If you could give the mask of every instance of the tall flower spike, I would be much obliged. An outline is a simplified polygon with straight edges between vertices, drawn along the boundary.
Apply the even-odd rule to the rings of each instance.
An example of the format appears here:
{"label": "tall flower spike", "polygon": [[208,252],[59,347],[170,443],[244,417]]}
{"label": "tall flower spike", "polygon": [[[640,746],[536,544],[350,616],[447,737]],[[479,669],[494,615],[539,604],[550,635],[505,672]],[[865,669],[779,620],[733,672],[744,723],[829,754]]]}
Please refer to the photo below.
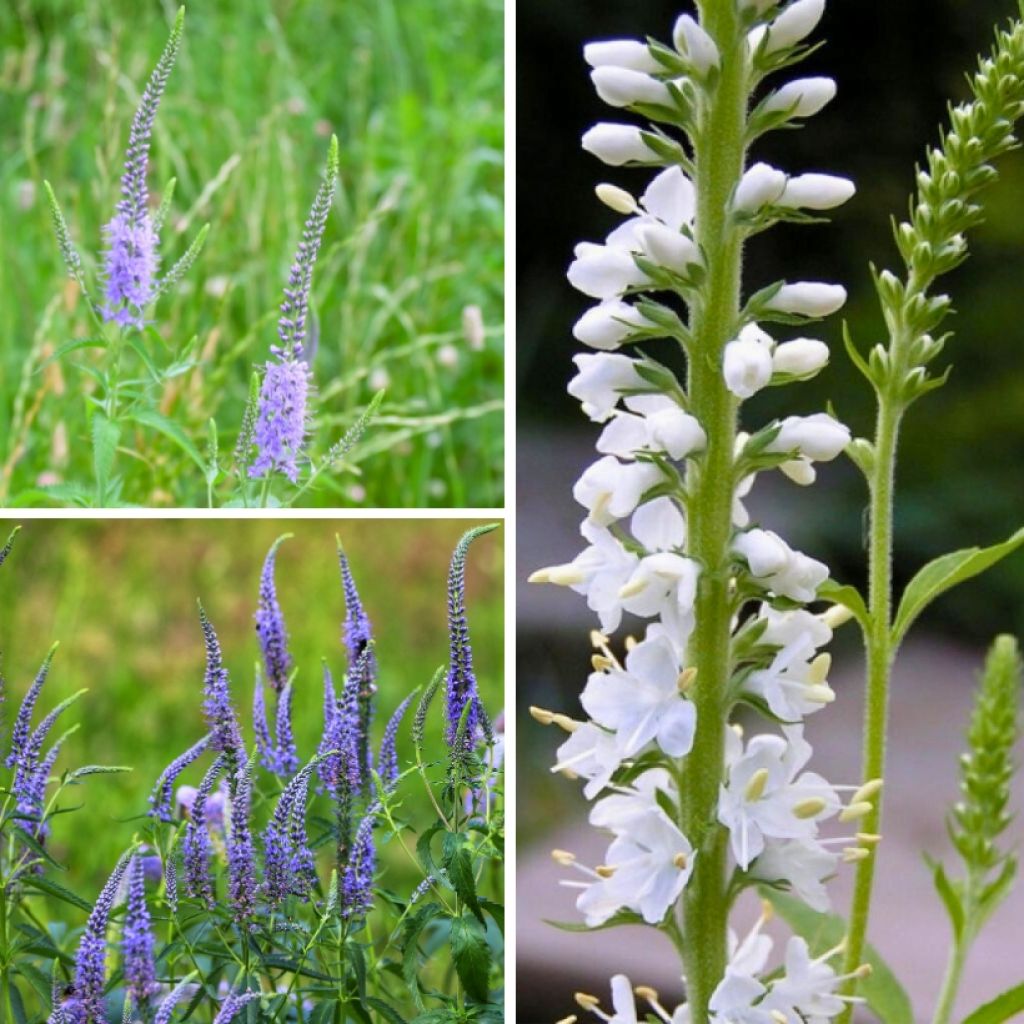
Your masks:
{"label": "tall flower spike", "polygon": [[214,1024],[227,1024],[234,1019],[245,1005],[261,996],[260,992],[249,992],[242,994],[229,994],[223,1002],[214,1020]]}
{"label": "tall flower spike", "polygon": [[11,746],[4,764],[9,768],[14,767],[29,741],[32,716],[41,690],[46,680],[58,644],[53,644],[21,704],[11,734]]}
{"label": "tall flower spike", "polygon": [[270,903],[278,903],[292,893],[304,892],[309,878],[299,869],[307,851],[305,835],[305,809],[309,780],[316,765],[314,760],[301,769],[287,785],[278,802],[263,835],[264,859],[264,876],[263,889]]}
{"label": "tall flower spike", "polygon": [[154,1024],[170,1024],[175,1007],[185,996],[191,994],[194,987],[194,974],[190,974],[183,979],[165,998],[154,1017]]}
{"label": "tall flower spike", "polygon": [[141,100],[132,122],[121,185],[121,197],[114,217],[105,227],[104,232],[108,247],[105,253],[106,304],[101,311],[104,318],[124,326],[142,327],[145,308],[155,296],[157,271],[159,266],[158,232],[148,208],[148,190],[146,180],[151,134],[158,107],[180,47],[184,21],[184,8],[180,8],[168,42],[143,92]]}
{"label": "tall flower spike", "polygon": [[272,347],[261,388],[254,439],[258,455],[249,469],[250,477],[258,479],[279,471],[294,483],[298,480],[299,461],[305,447],[308,419],[307,407],[311,373],[303,351],[307,330],[308,309],[312,275],[333,198],[338,169],[338,139],[332,136],[325,174],[308,216],[285,290],[278,327],[280,344]]}
{"label": "tall flower spike", "polygon": [[342,878],[341,911],[344,918],[359,918],[365,916],[372,904],[372,889],[376,865],[376,850],[373,837],[373,830],[380,807],[379,803],[374,802],[367,810],[356,832],[350,856]]}
{"label": "tall flower spike", "polygon": [[406,697],[394,712],[386,727],[381,743],[378,761],[378,773],[384,785],[386,791],[390,790],[398,779],[399,767],[396,746],[397,734],[406,712],[416,692],[415,691]]}
{"label": "tall flower spike", "polygon": [[252,719],[256,742],[256,747],[260,757],[261,763],[267,771],[274,772],[274,744],[268,727],[263,676],[260,664],[257,662],[255,668],[255,679],[253,693]]}
{"label": "tall flower spike", "polygon": [[221,755],[214,762],[204,777],[193,802],[183,839],[183,856],[186,890],[189,896],[201,900],[209,906],[213,903],[213,885],[209,870],[210,850],[210,840],[207,821],[207,803],[217,779],[226,766],[225,756]]}
{"label": "tall flower spike", "polygon": [[252,787],[252,774],[256,754],[239,770],[233,794],[230,799],[227,834],[227,855],[229,879],[229,900],[236,923],[243,924],[251,918],[255,910],[256,894],[256,879],[255,854],[250,822]]}
{"label": "tall flower spike", "polygon": [[475,539],[495,529],[495,524],[470,529],[461,539],[456,547],[451,561],[448,579],[449,664],[447,678],[447,720],[446,739],[449,746],[454,749],[464,714],[466,719],[463,731],[465,751],[472,750],[490,728],[477,691],[465,602],[465,581],[466,563],[469,547]]}
{"label": "tall flower spike", "polygon": [[123,971],[126,987],[134,1003],[144,1010],[148,1007],[150,999],[158,990],[154,957],[154,938],[149,911],[146,900],[143,858],[137,854],[132,858],[128,874],[127,908],[125,913],[122,942],[123,962]]}
{"label": "tall flower spike", "polygon": [[360,666],[361,685],[359,695],[359,753],[362,777],[369,781],[371,769],[371,750],[369,744],[369,733],[372,722],[373,698],[376,691],[377,667],[376,655],[373,646],[373,634],[372,625],[361,600],[348,559],[341,545],[340,538],[336,538],[338,556],[346,609],[346,616],[343,629],[343,637],[348,659],[349,674],[353,672],[355,666]]}
{"label": "tall flower spike", "polygon": [[282,777],[291,777],[300,766],[292,726],[292,714],[294,678],[287,683],[278,697],[276,710],[275,749],[275,772]]}
{"label": "tall flower spike", "polygon": [[86,691],[82,690],[60,702],[40,723],[20,750],[16,763],[12,790],[23,812],[30,813],[41,796],[34,783],[39,771],[43,742],[59,716]]}
{"label": "tall flower spike", "polygon": [[286,686],[293,661],[288,649],[288,637],[283,614],[278,601],[274,576],[278,548],[292,534],[285,534],[275,540],[266,557],[260,579],[258,609],[255,616],[256,628],[266,673],[267,680],[275,693],[280,694]]}
{"label": "tall flower spike", "polygon": [[208,734],[174,760],[164,771],[158,779],[150,798],[150,814],[157,819],[168,822],[172,820],[173,791],[175,783],[185,769],[195,762],[206,750],[210,745],[212,735]]}
{"label": "tall flower spike", "polygon": [[213,627],[200,603],[199,610],[201,627],[203,632],[207,660],[204,681],[204,711],[211,737],[213,749],[225,755],[230,775],[236,773],[242,762],[242,737],[230,694],[228,673],[224,666],[220,645]]}
{"label": "tall flower spike", "polygon": [[114,905],[121,882],[132,858],[130,851],[122,856],[96,900],[79,943],[75,962],[74,1001],[75,1005],[72,1014],[76,1024],[84,1024],[88,1020],[105,1021],[103,998],[106,976],[106,935],[109,918]]}

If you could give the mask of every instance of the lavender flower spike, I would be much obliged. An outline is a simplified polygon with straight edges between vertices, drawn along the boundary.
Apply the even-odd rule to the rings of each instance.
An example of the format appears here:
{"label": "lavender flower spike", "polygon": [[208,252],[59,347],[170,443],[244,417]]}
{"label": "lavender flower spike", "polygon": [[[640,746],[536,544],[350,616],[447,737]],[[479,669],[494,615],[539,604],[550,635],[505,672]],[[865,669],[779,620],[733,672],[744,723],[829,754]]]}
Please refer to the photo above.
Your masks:
{"label": "lavender flower spike", "polygon": [[362,664],[359,698],[359,738],[358,742],[361,772],[367,782],[371,777],[372,759],[369,737],[373,714],[373,697],[376,692],[377,662],[373,646],[372,626],[363,606],[347,557],[341,545],[340,538],[336,538],[339,563],[346,606],[346,616],[343,633],[351,675],[355,666]]}
{"label": "lavender flower spike", "polygon": [[227,852],[229,883],[229,900],[236,923],[243,924],[251,918],[255,910],[256,896],[256,880],[255,855],[250,822],[252,783],[252,772],[255,762],[255,754],[239,772],[230,805],[227,835]]}
{"label": "lavender flower spike", "polygon": [[252,719],[257,751],[262,765],[267,771],[274,772],[274,746],[268,726],[264,690],[264,681],[260,665],[258,661],[255,666],[255,678],[253,694]]}
{"label": "lavender flower spike", "polygon": [[256,458],[249,470],[250,478],[262,478],[273,472],[281,472],[294,483],[298,477],[298,461],[305,447],[308,417],[307,406],[310,378],[309,362],[303,359],[312,275],[332,202],[338,170],[338,139],[332,136],[325,174],[308,216],[284,293],[278,327],[280,344],[271,347],[272,359],[267,363],[260,395],[255,432]]}
{"label": "lavender flower spike", "polygon": [[265,876],[263,888],[268,900],[273,903],[278,903],[290,894],[304,892],[311,880],[307,870],[312,866],[305,834],[305,813],[309,779],[319,759],[315,759],[301,769],[286,786],[263,834]]}
{"label": "lavender flower spike", "polygon": [[263,658],[267,679],[275,693],[280,694],[285,688],[293,661],[288,649],[288,637],[283,615],[277,596],[274,576],[277,552],[283,541],[290,538],[293,534],[284,534],[275,540],[266,557],[260,579],[258,609],[255,616],[257,634]]}
{"label": "lavender flower spike", "polygon": [[59,644],[55,643],[51,648],[21,704],[11,733],[11,747],[4,763],[9,768],[13,767],[22,755],[29,740],[32,715],[41,690],[45,682],[55,653]]}
{"label": "lavender flower spike", "polygon": [[151,998],[158,990],[154,957],[154,938],[149,910],[146,901],[143,857],[137,854],[132,859],[128,874],[127,906],[122,937],[123,971],[126,987],[134,1003],[145,1010],[148,1006]]}
{"label": "lavender flower spike", "polygon": [[201,899],[209,906],[213,903],[213,888],[209,870],[210,840],[206,814],[206,805],[218,776],[225,766],[225,760],[222,754],[211,766],[201,783],[191,809],[191,813],[183,838],[183,855],[186,891],[190,897]]}
{"label": "lavender flower spike", "polygon": [[378,773],[386,791],[390,791],[396,782],[399,774],[399,767],[396,747],[397,733],[406,712],[416,692],[416,690],[405,698],[395,711],[389,721],[382,739],[378,761]]}
{"label": "lavender flower spike", "polygon": [[191,994],[194,988],[195,971],[180,981],[176,987],[170,992],[161,1004],[154,1018],[154,1024],[170,1024],[175,1006],[187,995]]}
{"label": "lavender flower spike", "polygon": [[275,759],[274,772],[282,778],[291,777],[299,767],[299,761],[292,726],[292,709],[294,680],[290,680],[278,698],[276,711],[275,748]]}
{"label": "lavender flower spike", "polygon": [[158,107],[180,47],[184,20],[184,7],[178,11],[170,37],[145,89],[132,122],[121,185],[121,197],[114,217],[105,227],[104,232],[108,247],[105,253],[106,304],[101,311],[103,318],[123,326],[143,327],[143,311],[155,295],[157,271],[159,267],[158,232],[148,208],[148,190],[146,180],[151,133]]}
{"label": "lavender flower spike", "polygon": [[103,995],[106,977],[106,934],[108,922],[121,881],[128,867],[134,851],[130,851],[122,856],[97,898],[80,941],[77,954],[74,987],[74,999],[65,1006],[66,1015],[69,1011],[74,1024],[85,1024],[88,1020],[105,1021]]}
{"label": "lavender flower spike", "polygon": [[447,682],[447,718],[446,741],[452,750],[459,744],[460,726],[465,715],[465,725],[461,731],[463,752],[471,751],[489,729],[489,724],[479,698],[473,667],[472,653],[465,604],[465,575],[468,550],[474,539],[495,529],[497,524],[471,529],[461,538],[453,554],[448,577],[448,611],[450,652]]}
{"label": "lavender flower spike", "polygon": [[199,609],[201,626],[206,649],[207,663],[204,681],[204,710],[212,740],[212,748],[225,755],[230,773],[236,772],[241,765],[242,737],[230,694],[228,673],[224,666],[220,645],[213,627],[200,603]]}
{"label": "lavender flower spike", "polygon": [[193,763],[203,754],[210,744],[212,736],[208,734],[178,757],[166,768],[159,778],[149,799],[150,805],[150,814],[157,819],[167,822],[172,820],[172,804],[174,784],[183,771]]}
{"label": "lavender flower spike", "polygon": [[374,803],[368,809],[357,830],[352,846],[352,852],[342,878],[342,916],[348,918],[356,918],[364,916],[372,905],[372,889],[376,865],[376,850],[373,838],[373,830],[380,807],[380,803]]}
{"label": "lavender flower spike", "polygon": [[214,1024],[228,1024],[246,1004],[255,999],[259,999],[261,994],[257,992],[249,992],[242,994],[229,994],[222,1004],[214,1020]]}

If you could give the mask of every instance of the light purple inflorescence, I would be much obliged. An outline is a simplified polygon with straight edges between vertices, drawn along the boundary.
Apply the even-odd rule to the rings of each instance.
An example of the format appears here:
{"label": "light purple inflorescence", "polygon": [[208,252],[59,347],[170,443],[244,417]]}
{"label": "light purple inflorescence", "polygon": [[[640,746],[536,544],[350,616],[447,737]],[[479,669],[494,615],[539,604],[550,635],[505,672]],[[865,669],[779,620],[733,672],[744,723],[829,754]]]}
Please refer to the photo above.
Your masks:
{"label": "light purple inflorescence", "polygon": [[243,994],[232,993],[225,998],[214,1020],[214,1024],[227,1024],[234,1019],[242,1008],[251,1001],[260,998],[260,992],[248,992]]}
{"label": "light purple inflorescence", "polygon": [[168,823],[172,820],[172,804],[174,784],[183,771],[198,759],[210,745],[211,736],[207,735],[173,761],[164,771],[159,778],[150,797],[150,815]]}
{"label": "light purple inflorescence", "polygon": [[342,880],[341,891],[342,917],[355,918],[364,916],[372,905],[372,890],[376,865],[376,850],[373,837],[373,830],[380,807],[379,803],[374,802],[367,810],[356,832],[347,866]]}
{"label": "light purple inflorescence", "polygon": [[276,555],[281,544],[288,535],[277,538],[267,554],[260,577],[258,607],[255,617],[257,634],[263,659],[267,680],[274,691],[279,694],[285,689],[293,660],[288,649],[288,636],[282,611],[277,596],[275,581]]}
{"label": "light purple inflorescence", "polygon": [[15,767],[29,740],[32,716],[41,690],[46,680],[55,650],[51,649],[24,698],[19,708],[11,734],[11,746],[4,763],[9,768]]}
{"label": "light purple inflorescence", "polygon": [[228,771],[236,772],[242,763],[242,741],[240,729],[231,699],[228,674],[224,666],[220,645],[212,625],[200,605],[200,620],[204,638],[207,662],[204,680],[204,710],[211,738],[212,749],[226,756]]}
{"label": "light purple inflorescence", "polygon": [[137,854],[132,858],[128,873],[127,907],[125,915],[122,941],[123,971],[126,987],[137,1006],[146,1007],[152,996],[159,990],[154,959],[154,939],[145,891],[145,866],[141,855]]}
{"label": "light purple inflorescence", "polygon": [[210,907],[213,902],[213,890],[210,872],[210,841],[207,818],[207,803],[217,778],[226,765],[223,754],[212,765],[203,779],[193,802],[183,838],[183,859],[186,891],[190,897],[200,899]]}
{"label": "light purple inflorescence", "polygon": [[373,643],[372,625],[363,605],[347,557],[338,542],[338,556],[346,609],[346,616],[343,628],[343,640],[346,648],[350,678],[359,666],[360,686],[358,696],[358,747],[363,783],[368,786],[372,775],[372,752],[369,742],[369,735],[373,714],[373,698],[375,694],[378,669]]}
{"label": "light purple inflorescence", "polygon": [[234,796],[231,801],[226,840],[229,882],[229,900],[235,921],[242,924],[254,915],[256,899],[256,877],[255,854],[250,821],[252,788],[251,763],[239,771]]}
{"label": "light purple inflorescence", "polygon": [[304,894],[315,880],[313,858],[306,835],[305,816],[309,781],[315,765],[311,762],[295,775],[286,787],[263,834],[264,860],[264,875],[263,890],[268,900],[275,904],[292,894]]}
{"label": "light purple inflorescence", "polygon": [[396,746],[398,730],[414,695],[410,693],[394,712],[386,727],[381,743],[378,761],[378,773],[387,792],[393,787],[397,780],[399,772],[399,766]]}

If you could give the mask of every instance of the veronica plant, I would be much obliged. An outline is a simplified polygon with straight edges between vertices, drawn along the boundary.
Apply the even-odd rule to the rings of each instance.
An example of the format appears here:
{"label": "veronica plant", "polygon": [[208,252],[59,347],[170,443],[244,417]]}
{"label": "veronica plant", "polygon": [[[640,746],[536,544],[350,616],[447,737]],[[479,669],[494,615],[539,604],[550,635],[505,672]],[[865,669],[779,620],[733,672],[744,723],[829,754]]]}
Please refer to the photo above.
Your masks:
{"label": "veronica plant", "polygon": [[[92,905],[72,896],[90,915],[70,953],[23,952],[25,977],[53,976],[53,995],[45,1000],[51,1024],[98,1024],[119,1019],[158,1024],[181,1020],[358,1022],[412,1020],[427,1022],[502,1021],[502,729],[488,720],[472,674],[460,676],[467,709],[451,732],[452,705],[435,700],[444,681],[472,661],[464,582],[469,543],[492,527],[467,533],[454,555],[448,586],[452,664],[439,668],[426,688],[411,686],[374,737],[378,647],[347,556],[340,551],[346,665],[336,684],[326,659],[322,735],[316,750],[300,751],[292,734],[292,699],[321,706],[320,686],[303,676],[291,653],[275,576],[284,536],[272,546],[261,574],[255,623],[262,656],[256,677],[257,694],[266,686],[274,695],[275,729],[267,725],[267,702],[256,701],[255,751],[247,745],[230,671],[211,616],[199,609],[206,666],[202,685],[203,737],[170,764],[154,786],[144,823]],[[25,726],[37,685],[17,723],[17,737],[28,736]],[[25,885],[35,876],[22,866]]]}
{"label": "veronica plant", "polygon": [[[724,1024],[844,1020],[864,998],[886,1022],[913,1020],[905,994],[865,945],[874,864],[880,839],[887,701],[892,660],[911,623],[936,596],[1024,544],[1024,531],[997,547],[952,553],[928,565],[910,584],[894,612],[891,577],[893,489],[899,427],[910,404],[945,381],[928,370],[946,340],[934,334],[950,303],[931,284],[965,257],[964,232],[981,218],[973,196],[994,175],[988,161],[1013,145],[1012,124],[1024,109],[1024,24],[1011,24],[971,81],[972,101],[951,109],[952,124],[921,170],[910,220],[895,229],[907,276],[874,274],[889,337],[864,358],[848,338],[850,356],[877,393],[878,423],[874,439],[856,438],[830,411],[752,423],[745,403],[764,388],[796,385],[826,368],[830,348],[816,337],[780,337],[785,328],[805,329],[843,307],[847,292],[834,282],[776,280],[750,289],[743,280],[743,256],[750,239],[779,223],[811,224],[855,195],[851,180],[817,170],[795,173],[755,161],[751,150],[768,132],[802,125],[832,100],[837,86],[826,77],[793,77],[792,69],[810,52],[825,0],[708,0],[675,22],[671,42],[618,40],[591,43],[583,50],[597,94],[610,106],[642,117],[644,125],[604,121],[585,133],[582,147],[608,165],[651,168],[651,179],[639,198],[617,184],[599,184],[597,198],[624,218],[603,242],[577,245],[568,281],[598,303],[580,317],[573,334],[595,352],[577,355],[569,392],[601,428],[597,459],[576,482],[572,496],[587,512],[581,531],[588,545],[573,561],[535,572],[532,581],[568,586],[582,594],[598,618],[592,672],[582,693],[584,721],[538,707],[533,716],[568,732],[553,770],[583,780],[592,824],[613,837],[601,865],[584,866],[571,851],[555,850],[588,927],[646,924],[672,943],[680,958],[688,1001],[671,1013],[650,989],[632,990],[623,975],[612,980],[614,1018],[588,993],[576,996],[581,1007],[607,1020],[636,1020],[635,993],[664,1021]],[[813,484],[817,466],[846,452],[864,474],[870,490],[869,596],[831,580],[829,569],[750,517],[743,503],[759,474],[778,470],[800,487]],[[868,669],[864,767],[859,778],[830,782],[815,770],[802,722],[833,703],[827,646],[836,627],[855,618],[865,635]],[[978,902],[1005,892],[1000,856],[981,825],[979,796],[954,818],[968,835],[967,880],[958,888],[938,879],[959,936],[948,982],[954,991],[965,951],[985,915]],[[1007,682],[986,684],[971,742],[973,777],[985,775],[986,809],[1004,811],[1008,740],[1016,697]],[[761,918],[743,939],[730,931],[729,916],[740,893],[755,888],[766,902]],[[853,866],[856,890],[848,919],[829,914],[828,879]],[[793,926],[780,967],[770,964],[773,942],[762,928],[776,911]],[[686,359],[685,380],[647,353],[646,342],[678,345]],[[748,737],[734,719],[743,707],[767,720],[767,731]],[[977,769],[980,736],[999,732],[1001,753]],[[642,637],[613,642],[626,614],[648,621]]]}
{"label": "veronica plant", "polygon": [[[338,142],[332,137],[325,173],[304,228],[285,291],[278,328],[279,344],[271,348],[271,357],[252,377],[249,399],[237,431],[233,457],[222,465],[218,423],[207,420],[205,444],[192,438],[188,429],[165,412],[174,402],[175,381],[202,365],[197,336],[175,353],[153,325],[156,300],[177,287],[202,252],[210,225],[206,224],[178,260],[161,276],[160,231],[172,208],[176,182],[172,177],[155,209],[151,204],[148,183],[149,154],[155,118],[182,43],[185,10],[177,12],[168,42],[144,90],[131,125],[116,211],[104,228],[105,246],[98,283],[92,284],[50,183],[45,184],[58,244],[68,272],[82,292],[96,335],[71,341],[54,352],[50,362],[89,347],[102,351],[102,365],[88,369],[97,389],[88,396],[94,479],[91,490],[71,486],[52,496],[98,507],[125,503],[123,478],[117,471],[118,458],[131,444],[129,431],[152,430],[176,446],[203,476],[208,505],[290,504],[299,500],[324,472],[339,466],[361,437],[383,398],[380,391],[341,438],[313,461],[307,450],[311,423],[312,357],[310,302],[313,270],[333,199],[338,170]],[[136,360],[128,377],[124,373],[128,356]]]}

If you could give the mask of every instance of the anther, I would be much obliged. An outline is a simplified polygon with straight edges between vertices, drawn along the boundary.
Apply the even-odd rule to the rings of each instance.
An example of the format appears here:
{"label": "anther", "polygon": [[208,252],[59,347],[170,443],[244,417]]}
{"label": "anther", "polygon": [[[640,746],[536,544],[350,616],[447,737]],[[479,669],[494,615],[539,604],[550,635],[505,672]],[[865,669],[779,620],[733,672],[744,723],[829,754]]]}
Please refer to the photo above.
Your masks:
{"label": "anther", "polygon": [[601,879],[609,879],[614,876],[617,869],[613,866],[607,865],[599,865],[595,867],[595,872]]}
{"label": "anther", "polygon": [[826,680],[831,667],[832,659],[830,654],[826,653],[822,653],[811,662],[808,680],[813,685],[822,685]]}
{"label": "anther", "polygon": [[621,599],[627,599],[641,593],[648,587],[648,580],[641,579],[628,583],[619,589],[618,596]]}
{"label": "anther", "polygon": [[552,724],[554,719],[555,713],[537,706],[530,706],[529,711],[530,715],[539,723],[546,726]]}
{"label": "anther", "polygon": [[551,856],[554,861],[562,866],[570,866],[574,864],[577,859],[575,855],[569,851],[554,848],[551,852]]}
{"label": "anther", "polygon": [[880,777],[866,782],[854,793],[851,803],[858,803],[871,800],[883,787],[884,783]]}
{"label": "anther", "polygon": [[639,211],[635,198],[626,190],[611,184],[603,183],[596,186],[595,192],[599,200],[615,212],[625,215],[630,215]]}
{"label": "anther", "polygon": [[580,723],[566,715],[562,714],[552,714],[552,721],[553,723],[568,733],[573,733],[580,727]]}
{"label": "anther", "polygon": [[846,606],[841,604],[835,604],[823,613],[820,617],[823,623],[831,629],[836,629],[853,619],[853,611]]}
{"label": "anther", "polygon": [[839,822],[848,822],[860,819],[870,813],[873,809],[873,805],[865,801],[859,801],[855,800],[842,810],[839,816]]}
{"label": "anther", "polygon": [[882,838],[883,838],[881,834],[859,832],[854,836],[860,844],[864,846],[874,846],[881,842]]}
{"label": "anther", "polygon": [[595,671],[605,671],[614,667],[614,662],[603,654],[593,654],[591,661],[592,666]]}
{"label": "anther", "polygon": [[752,802],[760,799],[763,794],[769,778],[769,774],[766,768],[760,768],[751,777],[746,787],[744,796],[746,800]]}
{"label": "anther", "polygon": [[674,866],[680,870],[683,870],[687,867],[688,861],[686,856],[683,852],[678,852],[673,859]]}
{"label": "anther", "polygon": [[691,688],[697,676],[697,670],[693,665],[683,670],[680,674],[677,681],[677,687],[680,693],[687,693]]}
{"label": "anther", "polygon": [[580,1007],[586,1010],[596,1010],[600,1005],[600,1001],[596,996],[581,992],[577,992],[574,996],[575,1000]]}
{"label": "anther", "polygon": [[819,797],[813,797],[805,800],[797,804],[793,807],[793,813],[795,817],[802,820],[812,818],[821,813],[827,806],[825,800]]}
{"label": "anther", "polygon": [[846,847],[842,853],[842,858],[845,863],[855,863],[867,859],[871,854],[871,849],[864,847]]}

